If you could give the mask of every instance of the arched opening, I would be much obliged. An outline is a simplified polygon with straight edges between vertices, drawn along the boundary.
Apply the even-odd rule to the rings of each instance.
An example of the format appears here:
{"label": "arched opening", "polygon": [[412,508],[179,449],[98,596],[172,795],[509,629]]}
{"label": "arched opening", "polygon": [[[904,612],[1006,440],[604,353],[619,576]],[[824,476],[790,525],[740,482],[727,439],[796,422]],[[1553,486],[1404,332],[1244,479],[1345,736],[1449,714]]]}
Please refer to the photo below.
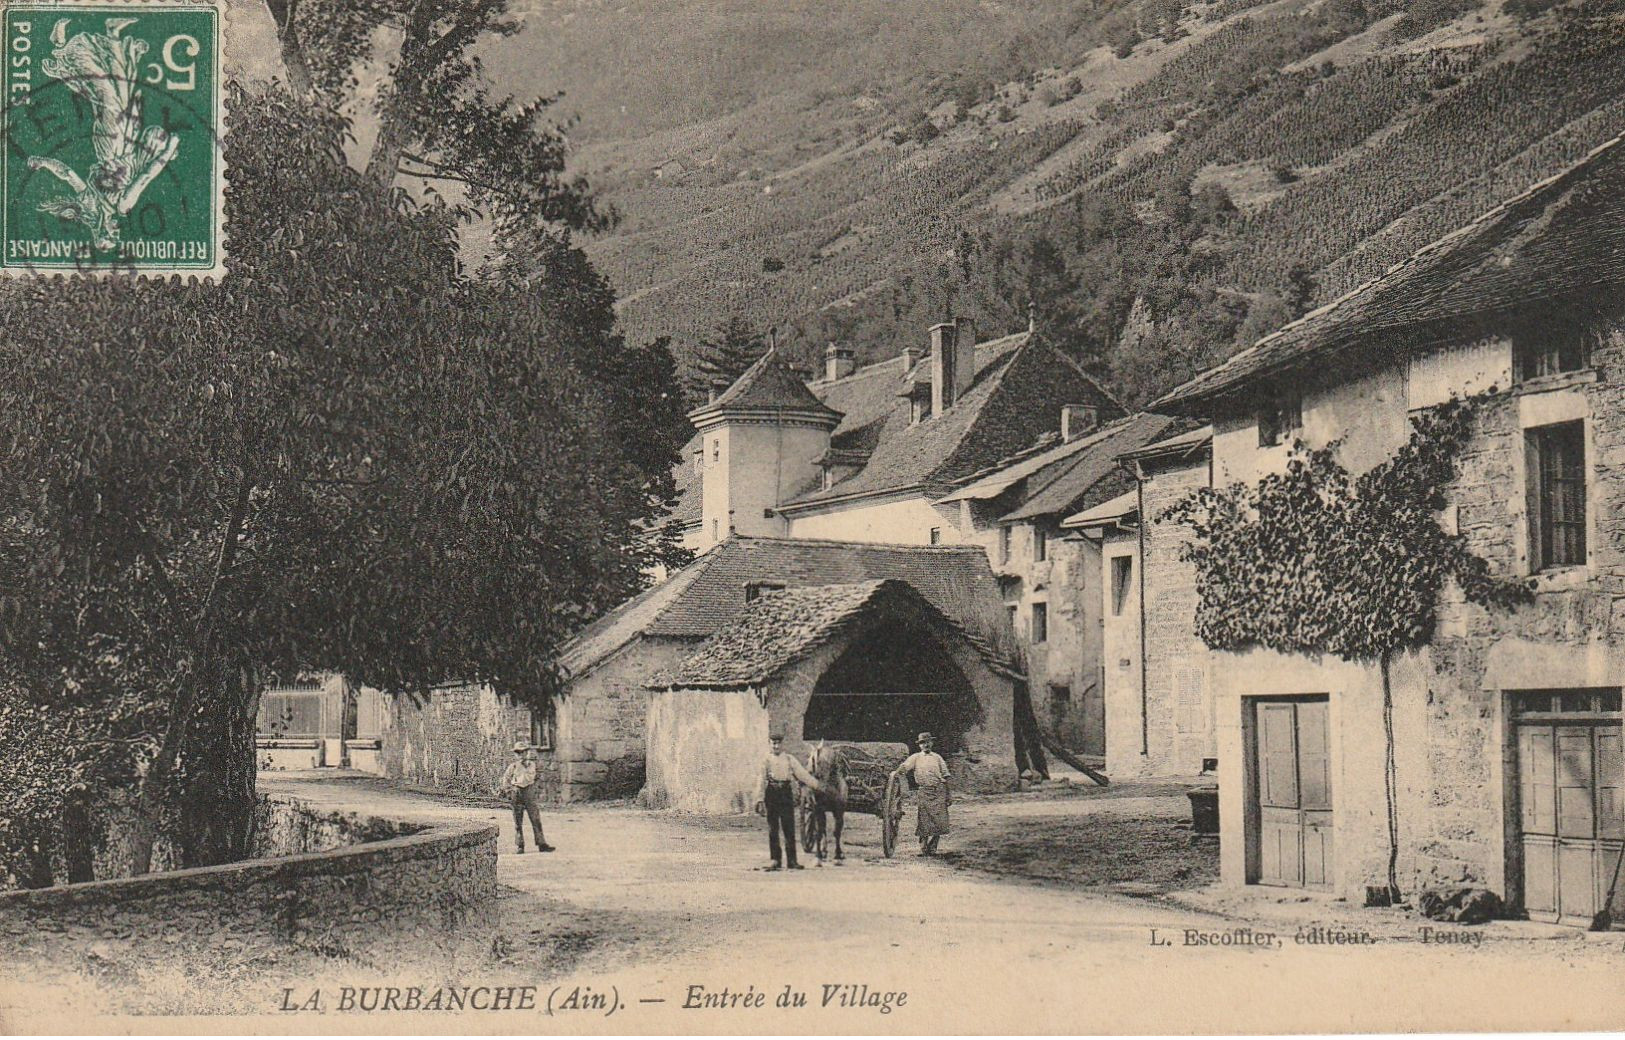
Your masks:
{"label": "arched opening", "polygon": [[970,683],[940,638],[926,624],[891,619],[864,630],[839,656],[817,681],[803,721],[803,739],[912,744],[919,731],[928,730],[938,738],[938,750],[949,754],[962,748],[964,734],[979,718],[979,706]]}

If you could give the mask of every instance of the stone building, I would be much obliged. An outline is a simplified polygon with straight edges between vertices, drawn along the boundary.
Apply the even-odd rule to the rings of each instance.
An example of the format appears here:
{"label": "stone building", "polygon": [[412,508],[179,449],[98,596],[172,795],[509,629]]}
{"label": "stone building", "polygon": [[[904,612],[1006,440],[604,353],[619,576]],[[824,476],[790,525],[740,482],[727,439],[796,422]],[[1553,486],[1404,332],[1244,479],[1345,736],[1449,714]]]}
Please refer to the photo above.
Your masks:
{"label": "stone building", "polygon": [[762,796],[762,765],[770,733],[782,733],[787,750],[800,755],[811,742],[825,740],[869,746],[884,760],[901,761],[918,731],[932,731],[961,791],[1006,791],[1016,784],[1013,729],[1014,687],[1021,677],[995,648],[949,618],[905,581],[886,580],[788,588],[762,595],[676,665],[650,678],[646,804],[702,813],[747,812]]}
{"label": "stone building", "polygon": [[1141,413],[1097,427],[1071,409],[1065,409],[1061,436],[961,480],[960,487],[936,500],[938,505],[960,505],[957,537],[984,546],[1023,650],[1037,720],[1060,744],[1077,753],[1103,759],[1107,747],[1100,547],[1083,539],[1062,539],[1061,520],[1110,499],[1132,484],[1132,477],[1117,461],[1120,454],[1145,445],[1188,423],[1168,417]]}
{"label": "stone building", "polygon": [[936,501],[961,479],[1059,434],[1065,412],[1075,432],[1122,417],[1123,408],[1042,332],[1028,330],[978,344],[973,323],[963,319],[931,328],[928,342],[905,348],[893,359],[857,368],[848,349],[830,345],[824,379],[810,382],[792,370],[775,347],[724,392],[689,415],[696,428],[676,475],[685,544],[700,552],[736,533],[749,536],[816,538],[895,544],[935,544],[959,541],[960,505]]}
{"label": "stone building", "polygon": [[[1359,473],[1390,457],[1408,438],[1410,416],[1455,396],[1479,399],[1473,434],[1440,519],[1500,576],[1530,582],[1535,601],[1517,609],[1484,610],[1448,588],[1430,645],[1395,661],[1392,670],[1396,847],[1401,888],[1470,884],[1491,888],[1533,918],[1586,924],[1606,891],[1625,831],[1622,815],[1621,692],[1625,678],[1625,377],[1625,146],[1616,138],[1561,174],[1498,207],[1340,300],[1301,319],[1168,395],[1156,407],[1212,417],[1215,481],[1253,481],[1281,466],[1292,436],[1318,447],[1336,442],[1342,464]],[[1353,899],[1386,882],[1390,850],[1382,686],[1375,664],[1256,651],[1211,654],[1221,787],[1222,873],[1224,881],[1324,888]]]}
{"label": "stone building", "polygon": [[1115,778],[1142,776],[1192,776],[1202,771],[1216,754],[1206,649],[1193,633],[1197,596],[1194,566],[1181,556],[1190,535],[1185,528],[1162,517],[1169,508],[1210,481],[1211,428],[1202,427],[1140,446],[1115,457],[1131,489],[1119,496],[1063,519],[1061,526],[1079,543],[1089,546],[1097,569],[1087,588],[1097,597],[1102,626],[1101,648],[1106,736],[1106,772]]}
{"label": "stone building", "polygon": [[259,768],[271,770],[347,767],[370,772],[382,772],[378,756],[385,709],[384,699],[377,690],[356,686],[336,673],[321,673],[272,686],[261,695],[256,722],[256,749]]}
{"label": "stone building", "polygon": [[537,717],[487,687],[451,686],[422,697],[392,696],[391,715],[381,737],[386,774],[417,784],[484,794],[495,788],[516,739],[530,738],[543,747],[540,758],[550,797],[564,801],[633,796],[644,786],[647,748],[648,681],[658,672],[677,665],[760,596],[781,589],[893,579],[906,582],[939,611],[1012,661],[1016,647],[983,552],[975,546],[899,546],[737,535],[711,549],[687,567],[586,627],[562,649],[560,659],[566,683],[550,718]]}

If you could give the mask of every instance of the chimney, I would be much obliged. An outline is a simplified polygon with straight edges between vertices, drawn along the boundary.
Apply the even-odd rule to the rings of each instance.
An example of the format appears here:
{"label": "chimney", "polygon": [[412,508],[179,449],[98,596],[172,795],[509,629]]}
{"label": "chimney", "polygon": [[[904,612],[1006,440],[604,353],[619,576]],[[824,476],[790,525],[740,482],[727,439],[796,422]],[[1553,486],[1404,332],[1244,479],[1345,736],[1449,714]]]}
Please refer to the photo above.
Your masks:
{"label": "chimney", "polygon": [[958,358],[955,368],[956,386],[954,396],[956,401],[968,391],[976,375],[976,357],[977,331],[974,319],[964,317],[956,318],[956,331],[955,341]]}
{"label": "chimney", "polygon": [[931,346],[931,370],[932,414],[939,417],[954,403],[954,393],[958,384],[956,374],[957,351],[955,345],[957,326],[952,323],[942,323],[931,327],[929,331]]}
{"label": "chimney", "polygon": [[905,377],[918,364],[922,356],[922,351],[916,347],[912,346],[905,346],[902,352],[902,357]]}
{"label": "chimney", "polygon": [[708,399],[708,403],[714,404],[728,389],[731,384],[726,378],[717,377],[712,379],[709,386]]}
{"label": "chimney", "polygon": [[1093,431],[1098,424],[1098,410],[1093,406],[1070,404],[1062,406],[1061,417],[1061,437],[1064,444]]}
{"label": "chimney", "polygon": [[826,380],[836,380],[848,376],[856,369],[855,352],[851,347],[831,342],[825,350],[826,372]]}

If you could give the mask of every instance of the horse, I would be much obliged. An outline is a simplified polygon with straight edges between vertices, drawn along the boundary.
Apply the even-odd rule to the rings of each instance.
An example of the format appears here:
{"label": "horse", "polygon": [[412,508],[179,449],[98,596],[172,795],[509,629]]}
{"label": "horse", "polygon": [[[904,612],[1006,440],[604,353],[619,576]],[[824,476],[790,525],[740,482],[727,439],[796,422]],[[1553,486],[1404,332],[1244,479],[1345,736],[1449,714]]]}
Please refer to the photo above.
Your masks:
{"label": "horse", "polygon": [[827,813],[834,813],[834,859],[838,865],[844,858],[841,840],[844,823],[844,812],[848,796],[847,765],[841,748],[830,748],[821,740],[809,750],[807,766],[810,773],[827,789],[823,792],[807,791],[803,803],[803,829],[805,850],[815,852],[820,863],[826,858]]}

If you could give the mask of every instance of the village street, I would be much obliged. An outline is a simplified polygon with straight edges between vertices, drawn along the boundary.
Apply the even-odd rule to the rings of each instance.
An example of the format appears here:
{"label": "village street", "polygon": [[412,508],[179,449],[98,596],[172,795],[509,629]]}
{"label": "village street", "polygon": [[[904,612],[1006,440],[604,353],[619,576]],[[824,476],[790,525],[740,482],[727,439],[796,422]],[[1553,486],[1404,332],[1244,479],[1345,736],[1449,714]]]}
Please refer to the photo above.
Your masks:
{"label": "village street", "polygon": [[[645,812],[622,805],[570,807],[544,815],[552,854],[513,855],[510,814],[500,808],[402,791],[370,778],[332,779],[328,773],[262,776],[262,788],[322,805],[424,820],[487,820],[500,827],[501,935],[476,981],[495,985],[534,982],[557,1003],[579,987],[616,995],[622,1008],[613,1014],[558,1011],[568,1019],[547,1029],[637,1031],[659,1013],[686,1029],[736,1031],[796,1030],[953,1030],[968,1007],[987,1023],[997,1008],[1011,1028],[1125,1031],[1351,1029],[1393,1028],[1396,1007],[1463,1029],[1534,1027],[1543,1021],[1540,1001],[1507,1008],[1498,996],[1514,978],[1525,993],[1564,993],[1576,1026],[1618,1024],[1623,1011],[1616,982],[1623,938],[1505,921],[1471,931],[1479,942],[1423,943],[1417,920],[1298,896],[1223,903],[1228,917],[1196,909],[1206,897],[1156,894],[1180,884],[1079,885],[997,877],[953,862],[918,859],[910,835],[896,860],[881,857],[875,817],[848,817],[848,862],[777,874],[758,870],[767,859],[761,821],[753,817],[714,819]],[[1066,797],[1008,796],[956,805],[956,830],[944,850],[1116,813],[1188,840],[1176,825],[1189,808],[1176,792],[1128,785]],[[822,1008],[825,985],[866,984],[870,995],[907,991],[906,1002],[885,1015],[876,1007],[842,1008],[840,991]],[[685,1009],[695,986],[707,994],[767,994],[762,1009]],[[1372,943],[1353,945],[1298,942],[1317,925],[1369,933]],[[360,987],[385,982],[375,973],[353,968],[335,973],[334,982]],[[807,994],[809,1006],[793,1015],[773,1005],[786,986]],[[266,977],[265,984],[309,989],[307,982]],[[1187,945],[1186,928],[1204,937],[1201,945]]]}

